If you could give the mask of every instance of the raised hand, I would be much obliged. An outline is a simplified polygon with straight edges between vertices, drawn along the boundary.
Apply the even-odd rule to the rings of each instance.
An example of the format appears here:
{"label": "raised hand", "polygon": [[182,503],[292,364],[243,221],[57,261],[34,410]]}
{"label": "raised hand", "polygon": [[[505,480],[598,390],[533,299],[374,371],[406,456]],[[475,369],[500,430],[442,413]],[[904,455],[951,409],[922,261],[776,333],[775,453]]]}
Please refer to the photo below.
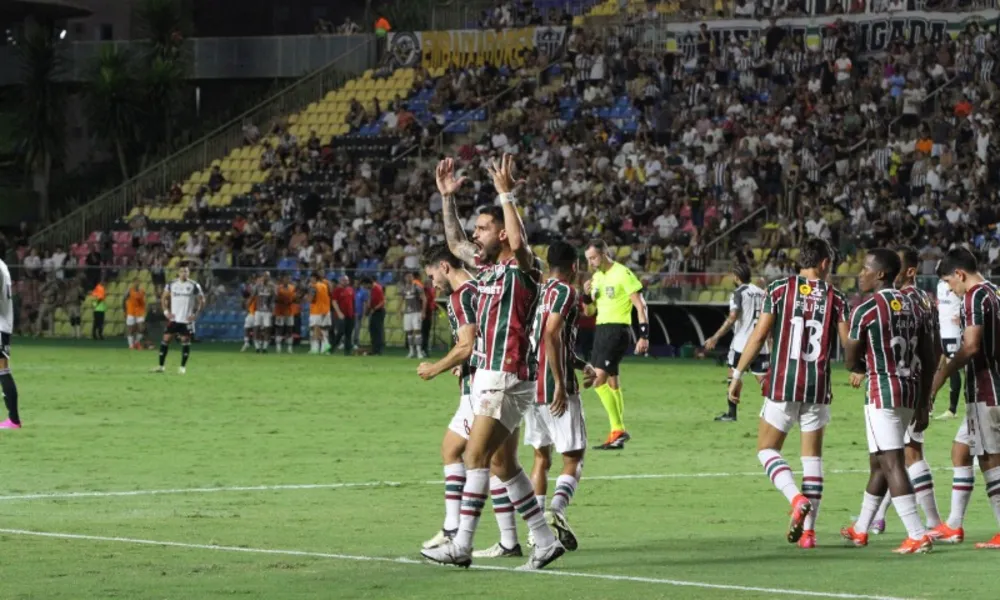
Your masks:
{"label": "raised hand", "polygon": [[453,196],[461,187],[466,182],[466,177],[455,178],[454,160],[451,158],[446,158],[438,163],[436,170],[436,181],[439,192],[444,196]]}
{"label": "raised hand", "polygon": [[497,192],[501,194],[506,193],[512,193],[516,187],[524,183],[524,180],[516,180],[514,174],[516,168],[513,155],[505,153],[499,161],[493,158],[488,166],[487,170],[493,180],[494,186]]}

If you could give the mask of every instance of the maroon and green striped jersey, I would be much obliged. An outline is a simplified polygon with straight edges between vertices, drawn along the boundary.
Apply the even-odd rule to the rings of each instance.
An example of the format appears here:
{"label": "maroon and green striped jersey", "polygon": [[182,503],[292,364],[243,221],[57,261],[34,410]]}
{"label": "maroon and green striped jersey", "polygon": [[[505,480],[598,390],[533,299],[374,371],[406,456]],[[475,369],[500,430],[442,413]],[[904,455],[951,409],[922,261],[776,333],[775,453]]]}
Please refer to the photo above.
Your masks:
{"label": "maroon and green striped jersey", "polygon": [[540,273],[536,270],[526,271],[520,268],[513,257],[504,262],[490,265],[480,265],[476,276],[479,298],[479,303],[476,311],[478,323],[477,340],[473,363],[474,368],[516,374],[521,381],[530,379],[528,360],[530,352],[529,330],[538,294]]}
{"label": "maroon and green striped jersey", "polygon": [[838,324],[847,321],[849,306],[845,295],[827,282],[798,276],[792,276],[774,281],[769,285],[761,313],[773,315],[771,363],[763,388],[764,396],[776,402],[798,402],[820,404],[829,404],[832,400],[830,382],[830,361],[838,335]]}
{"label": "maroon and green striped jersey", "polygon": [[576,345],[577,331],[577,321],[579,316],[580,304],[577,292],[570,284],[551,277],[546,281],[541,290],[531,331],[532,355],[532,372],[537,375],[536,399],[539,404],[548,404],[552,402],[556,381],[549,365],[544,335],[545,328],[551,314],[559,314],[563,320],[563,326],[561,334],[562,346],[558,359],[562,366],[564,377],[563,387],[567,395],[577,394],[579,390],[574,368],[577,361],[574,350]]}
{"label": "maroon and green striped jersey", "polygon": [[863,343],[865,350],[867,385],[865,403],[878,408],[915,408],[920,392],[919,367],[916,363],[923,336],[933,335],[928,324],[929,319],[925,312],[900,290],[889,288],[877,291],[853,311],[850,323],[849,339]]}
{"label": "maroon and green striped jersey", "polygon": [[982,327],[981,345],[977,352],[966,366],[966,379],[967,401],[983,403],[989,406],[1000,406],[1000,338],[1000,291],[992,282],[984,281],[968,289],[964,295],[961,312],[961,323],[963,331],[969,327]]}
{"label": "maroon and green striped jersey", "polygon": [[[936,341],[935,348],[940,348],[939,331],[940,333],[939,317],[935,298],[925,291],[911,284],[898,289],[903,295],[908,297],[914,305],[914,310],[919,313],[923,324],[928,330],[928,335]],[[923,369],[918,355],[914,363],[914,375],[918,380]]]}
{"label": "maroon and green striped jersey", "polygon": [[[447,305],[447,314],[454,342],[458,341],[458,331],[463,327],[468,325],[477,326],[476,309],[478,302],[478,293],[474,280],[470,279],[453,291],[448,298]],[[460,394],[464,396],[471,394],[471,380],[473,369],[469,360],[461,365],[461,373],[459,379]]]}

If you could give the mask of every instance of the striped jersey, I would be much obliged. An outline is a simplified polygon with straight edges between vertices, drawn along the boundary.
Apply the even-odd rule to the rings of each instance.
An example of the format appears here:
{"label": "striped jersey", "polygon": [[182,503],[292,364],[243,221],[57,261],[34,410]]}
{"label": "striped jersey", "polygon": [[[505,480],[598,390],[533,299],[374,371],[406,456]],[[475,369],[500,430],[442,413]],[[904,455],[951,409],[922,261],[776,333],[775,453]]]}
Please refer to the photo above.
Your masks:
{"label": "striped jersey", "polygon": [[990,406],[1000,405],[1000,341],[1000,292],[994,284],[988,281],[984,281],[968,289],[964,295],[961,313],[961,322],[963,330],[968,327],[982,327],[981,346],[966,367],[967,402],[980,402]]}
{"label": "striped jersey", "polygon": [[921,337],[930,334],[928,323],[929,316],[906,295],[896,289],[888,288],[876,292],[855,309],[851,317],[849,339],[862,342],[865,348],[867,386],[865,402],[877,408],[915,408],[919,393],[919,379],[916,375],[916,360]]}
{"label": "striped jersey", "polygon": [[487,265],[479,262],[477,257],[478,269],[476,277],[479,297],[476,311],[478,327],[476,346],[473,357],[473,368],[512,373],[522,380],[529,380],[528,358],[530,347],[528,336],[530,324],[538,294],[538,270],[527,272],[519,267],[515,258],[511,257],[505,262]]}
{"label": "striped jersey", "polygon": [[849,306],[846,296],[833,286],[824,281],[807,279],[801,276],[791,276],[774,281],[769,285],[761,313],[773,315],[775,320],[772,335],[771,365],[763,390],[766,397],[776,402],[798,402],[820,404],[831,404],[830,361],[835,345],[839,323],[847,322]]}
{"label": "striped jersey", "polygon": [[563,318],[563,326],[561,334],[562,346],[558,359],[562,365],[565,380],[563,386],[567,396],[579,393],[578,383],[574,372],[577,325],[581,306],[577,292],[570,284],[551,277],[545,283],[540,292],[531,332],[532,370],[537,377],[536,392],[536,399],[539,404],[548,404],[552,402],[556,381],[549,366],[544,336],[544,332],[550,315],[557,314]]}
{"label": "striped jersey", "polygon": [[[457,342],[459,330],[463,327],[469,325],[477,326],[476,309],[478,302],[478,293],[474,280],[470,279],[453,291],[448,298],[447,305],[447,315],[453,338],[453,342]],[[459,379],[460,394],[464,396],[471,395],[471,382],[473,369],[469,360],[461,365],[461,373]]]}
{"label": "striped jersey", "polygon": [[[911,284],[900,288],[900,292],[909,298],[920,312],[923,318],[923,324],[928,330],[928,335],[936,339],[939,337],[939,331],[940,327],[938,314],[935,299],[927,292]],[[919,359],[915,363],[917,368],[915,375],[919,376],[921,372]]]}
{"label": "striped jersey", "polygon": [[[756,326],[764,304],[765,292],[759,287],[753,284],[742,284],[731,294],[729,308],[731,312],[739,312],[739,316],[734,326],[734,331],[732,345],[734,351],[742,353],[751,334]],[[760,352],[765,355],[769,352],[766,342]]]}

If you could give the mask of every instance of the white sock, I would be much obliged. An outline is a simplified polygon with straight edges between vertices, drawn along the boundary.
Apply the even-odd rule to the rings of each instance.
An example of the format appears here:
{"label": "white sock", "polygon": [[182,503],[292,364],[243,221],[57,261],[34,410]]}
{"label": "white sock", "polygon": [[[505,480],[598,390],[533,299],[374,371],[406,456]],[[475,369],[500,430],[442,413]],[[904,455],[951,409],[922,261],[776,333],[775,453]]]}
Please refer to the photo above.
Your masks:
{"label": "white sock", "polygon": [[880,505],[874,517],[874,521],[885,520],[888,508],[891,503],[891,495],[888,491],[883,497]]}
{"label": "white sock", "polygon": [[545,511],[546,501],[546,496],[544,495],[535,495],[536,501],[543,512]]}
{"label": "white sock", "polygon": [[490,476],[490,491],[493,509],[500,533],[500,543],[504,548],[513,549],[518,543],[515,509],[509,497],[508,492],[499,478],[495,476]]}
{"label": "white sock", "polygon": [[558,513],[564,513],[571,501],[574,495],[579,482],[574,476],[562,474],[558,477],[556,483],[556,488],[550,506],[551,510]]}
{"label": "white sock", "polygon": [[472,548],[474,536],[489,489],[489,468],[480,469],[466,469],[466,481],[463,490],[459,524],[459,530],[454,539],[456,545],[463,548]]}
{"label": "white sock", "polygon": [[864,494],[860,514],[854,526],[855,533],[867,533],[871,526],[874,516],[878,509],[882,501],[881,497],[870,494],[866,491]]}
{"label": "white sock", "polygon": [[553,533],[545,521],[544,514],[535,497],[532,484],[526,473],[522,469],[510,480],[503,483],[506,488],[514,506],[532,531],[537,548],[543,548],[548,547],[556,541]]}
{"label": "white sock", "polygon": [[892,498],[892,503],[904,525],[910,538],[915,539],[920,539],[924,537],[927,532],[920,518],[918,511],[915,494],[909,494]]}
{"label": "white sock", "polygon": [[244,338],[244,345],[249,346],[250,344],[250,337],[247,335],[245,335]]}
{"label": "white sock", "polygon": [[974,488],[974,483],[975,479],[973,467],[959,466],[961,467],[953,467],[953,475],[952,496],[950,514],[947,523],[950,528],[958,529],[962,527],[968,503]]}
{"label": "white sock", "polygon": [[935,496],[931,469],[925,460],[920,460],[907,468],[908,475],[913,485],[916,499],[924,514],[927,528],[934,528],[941,522]]}
{"label": "white sock", "polygon": [[823,489],[823,462],[821,457],[803,456],[801,460],[803,470],[802,485],[802,493],[810,502],[812,509],[804,521],[804,530],[813,531],[820,507]]}
{"label": "white sock", "polygon": [[135,337],[136,343],[141,343],[144,337],[142,333],[138,333]]}
{"label": "white sock", "polygon": [[461,462],[457,463],[444,465],[445,486],[445,517],[443,525],[443,529],[449,531],[458,529],[462,497],[462,493],[466,479],[466,472],[465,465]]}
{"label": "white sock", "polygon": [[276,336],[275,339],[275,343],[277,351],[280,352],[282,347],[283,340],[283,336]]}
{"label": "white sock", "polygon": [[758,451],[758,457],[772,483],[786,498],[791,503],[800,493],[799,489],[795,483],[794,477],[792,471],[787,463],[777,451],[770,449]]}
{"label": "white sock", "polygon": [[993,509],[994,514],[999,524],[1000,522],[1000,467],[996,467],[983,473],[986,487],[986,491]]}
{"label": "white sock", "polygon": [[132,335],[128,335],[127,337],[127,341],[130,348],[131,347],[134,345],[134,338]]}
{"label": "white sock", "polygon": [[315,339],[311,339],[310,342],[310,351],[313,352],[318,352],[320,345],[319,346],[319,341]]}
{"label": "white sock", "polygon": [[415,349],[419,352],[422,352],[422,334],[415,334],[414,338],[414,345]]}

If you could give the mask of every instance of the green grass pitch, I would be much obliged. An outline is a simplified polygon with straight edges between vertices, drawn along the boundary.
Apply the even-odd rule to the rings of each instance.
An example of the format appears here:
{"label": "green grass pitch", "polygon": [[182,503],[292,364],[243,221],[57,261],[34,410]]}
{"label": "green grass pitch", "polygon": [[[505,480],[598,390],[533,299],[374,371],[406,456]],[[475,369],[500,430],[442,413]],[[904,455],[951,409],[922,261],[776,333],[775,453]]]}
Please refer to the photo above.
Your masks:
{"label": "green grass pitch", "polygon": [[[962,547],[939,546],[931,555],[899,557],[889,552],[902,540],[902,525],[890,511],[889,532],[864,549],[844,548],[837,532],[859,509],[867,462],[860,393],[848,388],[838,365],[833,415],[827,438],[825,494],[818,526],[818,550],[806,553],[784,542],[788,506],[761,472],[755,453],[758,399],[750,397],[737,425],[711,422],[724,405],[724,370],[706,362],[632,360],[624,365],[626,419],[634,439],[623,453],[591,453],[569,514],[581,546],[542,573],[511,572],[523,561],[481,560],[471,572],[419,563],[419,544],[435,532],[443,516],[439,440],[457,402],[454,378],[423,382],[415,376],[416,362],[393,357],[361,358],[239,354],[234,346],[194,347],[187,376],[176,375],[180,347],[172,348],[166,375],[149,374],[157,355],[111,346],[36,344],[15,341],[13,367],[20,391],[25,429],[0,433],[0,598],[11,599],[420,598],[468,597],[597,599],[607,597],[697,599],[806,597],[831,598],[995,598],[997,554],[973,549],[971,543],[989,538],[997,529],[978,475]],[[933,423],[927,437],[940,507],[946,513],[950,504],[949,446],[958,422]],[[592,442],[606,435],[607,420],[594,393],[587,391],[585,401]],[[481,548],[498,538],[491,511],[485,511],[477,541]],[[794,433],[784,454],[799,475],[798,438]]]}

